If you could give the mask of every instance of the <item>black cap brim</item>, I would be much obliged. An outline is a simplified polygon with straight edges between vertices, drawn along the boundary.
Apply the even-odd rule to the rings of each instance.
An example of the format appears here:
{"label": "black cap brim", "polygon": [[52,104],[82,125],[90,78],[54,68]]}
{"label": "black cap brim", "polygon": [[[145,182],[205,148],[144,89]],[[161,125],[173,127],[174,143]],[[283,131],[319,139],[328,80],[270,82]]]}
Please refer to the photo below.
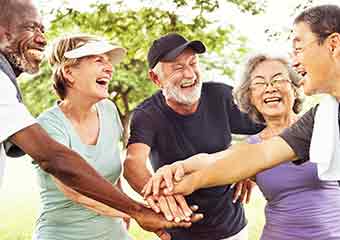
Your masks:
{"label": "black cap brim", "polygon": [[188,42],[184,44],[179,46],[176,48],[172,50],[164,56],[161,57],[160,61],[170,61],[174,60],[177,56],[181,54],[185,49],[190,48],[197,53],[199,53],[200,54],[205,52],[206,51],[206,47],[205,46],[201,41],[196,40],[194,41]]}

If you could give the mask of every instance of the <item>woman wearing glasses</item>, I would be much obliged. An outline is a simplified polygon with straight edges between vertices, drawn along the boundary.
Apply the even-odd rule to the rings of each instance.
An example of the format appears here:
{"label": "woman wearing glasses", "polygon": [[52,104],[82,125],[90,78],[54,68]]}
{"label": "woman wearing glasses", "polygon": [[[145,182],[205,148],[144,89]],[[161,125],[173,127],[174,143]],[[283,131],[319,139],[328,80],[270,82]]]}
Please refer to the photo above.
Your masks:
{"label": "woman wearing glasses", "polygon": [[[337,181],[319,181],[316,164],[308,161],[300,166],[287,162],[257,174],[254,179],[265,197],[267,201],[265,212],[266,223],[260,240],[272,240],[315,239],[340,239],[340,213],[340,189]],[[297,114],[301,109],[302,100],[298,88],[299,78],[292,70],[284,58],[272,57],[260,54],[251,58],[246,65],[240,85],[236,90],[236,99],[241,109],[249,114],[256,121],[266,123],[266,128],[259,133],[248,138],[248,142],[255,144],[279,134],[286,128],[290,127],[297,119]]]}

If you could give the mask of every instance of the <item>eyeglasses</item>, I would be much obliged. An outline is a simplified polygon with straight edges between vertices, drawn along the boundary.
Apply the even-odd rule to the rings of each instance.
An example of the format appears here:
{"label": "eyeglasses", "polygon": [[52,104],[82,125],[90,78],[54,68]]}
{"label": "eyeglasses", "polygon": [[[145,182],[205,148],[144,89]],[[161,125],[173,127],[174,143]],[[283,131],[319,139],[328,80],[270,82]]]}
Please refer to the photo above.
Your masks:
{"label": "eyeglasses", "polygon": [[259,80],[255,80],[251,83],[250,87],[253,91],[262,92],[270,85],[275,88],[280,88],[284,87],[287,83],[292,83],[291,80],[285,77],[281,77],[281,76],[279,77],[275,77],[273,78],[269,81]]}

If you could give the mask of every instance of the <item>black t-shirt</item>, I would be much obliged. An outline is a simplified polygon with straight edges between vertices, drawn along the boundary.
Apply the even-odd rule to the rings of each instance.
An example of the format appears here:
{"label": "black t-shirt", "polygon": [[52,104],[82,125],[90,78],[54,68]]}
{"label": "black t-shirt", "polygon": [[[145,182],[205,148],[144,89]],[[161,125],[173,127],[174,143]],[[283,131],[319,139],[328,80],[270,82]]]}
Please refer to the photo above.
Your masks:
{"label": "black t-shirt", "polygon": [[[299,160],[293,162],[299,164],[303,163],[309,160],[309,152],[312,136],[314,123],[314,119],[315,115],[318,105],[317,105],[304,114],[300,119],[289,128],[285,129],[283,133],[280,134],[280,137],[284,139],[293,150],[297,156]],[[338,120],[340,126],[340,104],[339,109]]]}
{"label": "black t-shirt", "polygon": [[[176,161],[185,159],[193,155],[200,153],[214,153],[228,148],[231,142],[231,133],[238,134],[254,134],[263,129],[263,126],[252,122],[247,115],[241,112],[234,102],[232,95],[232,88],[224,84],[211,82],[203,84],[199,106],[195,113],[188,115],[180,115],[168,107],[161,92],[158,92],[150,98],[146,100],[134,110],[131,125],[130,139],[128,144],[139,143],[147,144],[151,149],[150,158],[152,166],[155,170],[166,164],[170,164]],[[196,204],[199,206],[199,212],[204,213],[204,219],[195,224],[189,229],[179,229],[169,230],[174,240],[214,240],[225,238],[234,235],[240,231],[246,224],[243,207],[239,202],[232,204],[233,189],[228,185],[225,186],[199,190],[186,198],[189,205]]]}

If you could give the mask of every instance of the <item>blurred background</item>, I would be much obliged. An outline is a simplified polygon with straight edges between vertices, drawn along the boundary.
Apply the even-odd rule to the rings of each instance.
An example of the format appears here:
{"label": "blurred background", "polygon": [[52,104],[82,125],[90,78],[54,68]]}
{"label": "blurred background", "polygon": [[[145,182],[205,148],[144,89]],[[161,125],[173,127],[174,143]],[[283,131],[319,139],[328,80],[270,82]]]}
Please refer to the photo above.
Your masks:
{"label": "blurred background", "polygon": [[[36,0],[43,16],[46,27],[46,34],[49,41],[65,33],[74,33],[83,32],[95,34],[103,37],[128,49],[128,54],[123,63],[116,67],[110,87],[111,99],[117,105],[124,128],[123,147],[128,135],[128,127],[130,115],[135,106],[145,98],[153,94],[156,89],[147,78],[147,69],[146,56],[148,48],[154,39],[169,32],[178,32],[191,40],[198,39],[204,42],[208,50],[201,59],[204,81],[217,81],[232,85],[237,84],[238,72],[245,58],[253,52],[266,51],[273,51],[288,55],[290,48],[290,29],[292,21],[295,15],[307,7],[324,3],[339,4],[337,0],[330,1],[318,0],[288,0],[284,1],[270,0],[123,0],[103,0],[99,1],[89,0],[76,1]],[[26,157],[17,159],[8,159],[4,183],[0,191],[0,240],[26,240],[31,239],[31,234],[38,211],[38,190],[30,159]],[[20,81],[26,105],[35,116],[55,103],[56,97],[52,90],[50,77],[51,71],[46,61],[42,63],[41,71],[35,76],[24,75]],[[260,192],[256,189],[250,204],[245,207],[249,223],[250,240],[257,240],[264,224],[263,209],[265,202]],[[133,223],[130,229],[130,234],[136,239],[144,240],[155,239],[155,235],[145,232]],[[303,109],[306,110],[319,101],[322,96],[307,98]],[[129,195],[136,196],[125,182],[124,188]],[[240,141],[240,137],[235,137],[234,141]]]}

